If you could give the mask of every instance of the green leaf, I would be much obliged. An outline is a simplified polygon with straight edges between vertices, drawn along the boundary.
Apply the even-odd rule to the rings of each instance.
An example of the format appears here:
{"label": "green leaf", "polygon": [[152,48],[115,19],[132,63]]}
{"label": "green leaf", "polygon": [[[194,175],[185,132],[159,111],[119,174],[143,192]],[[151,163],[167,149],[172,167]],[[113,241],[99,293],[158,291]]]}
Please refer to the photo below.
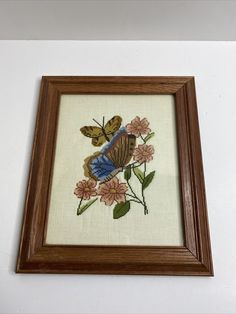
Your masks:
{"label": "green leaf", "polygon": [[119,203],[114,207],[113,212],[113,218],[116,219],[117,219],[125,215],[130,209],[130,203],[131,202],[127,201],[123,203]]}
{"label": "green leaf", "polygon": [[155,173],[155,171],[153,171],[150,173],[144,178],[142,188],[143,186],[143,190],[147,188],[152,181],[154,177]]}
{"label": "green leaf", "polygon": [[131,177],[131,167],[127,167],[125,170],[124,175],[125,180],[128,181]]}
{"label": "green leaf", "polygon": [[144,178],[144,174],[138,167],[134,167],[136,168],[133,168],[134,173],[139,180],[142,185]]}
{"label": "green leaf", "polygon": [[152,133],[149,133],[144,139],[145,144],[147,142],[156,135],[155,134],[153,131]]}
{"label": "green leaf", "polygon": [[78,210],[77,215],[80,215],[92,205],[98,198],[96,198],[94,199],[87,202],[87,203],[80,207],[79,212]]}

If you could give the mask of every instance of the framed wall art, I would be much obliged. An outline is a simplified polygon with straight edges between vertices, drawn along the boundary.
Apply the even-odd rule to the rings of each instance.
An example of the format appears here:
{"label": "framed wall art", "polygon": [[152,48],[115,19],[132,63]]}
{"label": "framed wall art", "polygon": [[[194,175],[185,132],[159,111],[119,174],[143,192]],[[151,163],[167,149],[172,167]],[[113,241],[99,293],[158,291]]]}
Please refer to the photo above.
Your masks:
{"label": "framed wall art", "polygon": [[40,97],[26,198],[21,239],[16,271],[22,273],[150,274],[162,275],[197,275],[212,276],[213,272],[208,225],[196,100],[194,77],[51,77],[42,77]]}

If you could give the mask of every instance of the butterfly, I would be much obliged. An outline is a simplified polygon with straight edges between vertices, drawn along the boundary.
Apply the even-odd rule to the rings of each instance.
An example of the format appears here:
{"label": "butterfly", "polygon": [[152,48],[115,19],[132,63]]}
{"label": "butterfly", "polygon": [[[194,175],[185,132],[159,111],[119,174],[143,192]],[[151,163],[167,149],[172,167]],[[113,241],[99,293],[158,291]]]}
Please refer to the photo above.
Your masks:
{"label": "butterfly", "polygon": [[85,176],[92,178],[97,181],[105,182],[111,179],[118,173],[128,164],[132,157],[136,142],[136,137],[133,135],[127,133],[126,129],[122,126],[115,134],[111,141],[107,144],[104,147],[100,152],[97,152],[90,156],[85,159],[84,169],[85,171]]}
{"label": "butterfly", "polygon": [[104,125],[104,118],[103,121],[103,125],[102,125],[95,120],[94,121],[100,126],[85,126],[80,129],[81,133],[87,137],[92,138],[92,144],[95,146],[100,146],[106,142],[107,141],[109,142],[117,130],[119,130],[122,120],[123,119],[119,116],[114,116]]}

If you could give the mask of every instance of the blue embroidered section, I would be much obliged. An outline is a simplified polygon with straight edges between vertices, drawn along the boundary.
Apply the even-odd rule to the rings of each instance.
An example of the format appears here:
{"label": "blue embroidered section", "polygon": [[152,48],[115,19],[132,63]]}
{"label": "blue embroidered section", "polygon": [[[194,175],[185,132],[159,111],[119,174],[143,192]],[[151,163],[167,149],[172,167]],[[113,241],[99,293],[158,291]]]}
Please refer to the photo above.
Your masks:
{"label": "blue embroidered section", "polygon": [[116,168],[112,161],[106,157],[107,156],[101,154],[93,160],[91,161],[90,165],[92,173],[99,181],[102,181],[106,179]]}

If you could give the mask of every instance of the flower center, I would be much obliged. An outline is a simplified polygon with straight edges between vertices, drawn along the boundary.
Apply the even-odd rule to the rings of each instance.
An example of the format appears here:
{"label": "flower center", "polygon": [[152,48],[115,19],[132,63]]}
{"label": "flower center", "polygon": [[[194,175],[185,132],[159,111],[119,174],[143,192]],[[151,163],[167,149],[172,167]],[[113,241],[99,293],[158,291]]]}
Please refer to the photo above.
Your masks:
{"label": "flower center", "polygon": [[112,188],[110,189],[110,193],[115,194],[116,193],[116,189]]}
{"label": "flower center", "polygon": [[85,192],[89,192],[90,190],[91,189],[87,187],[85,188],[84,189]]}
{"label": "flower center", "polygon": [[143,151],[143,156],[146,156],[150,154],[146,151]]}

